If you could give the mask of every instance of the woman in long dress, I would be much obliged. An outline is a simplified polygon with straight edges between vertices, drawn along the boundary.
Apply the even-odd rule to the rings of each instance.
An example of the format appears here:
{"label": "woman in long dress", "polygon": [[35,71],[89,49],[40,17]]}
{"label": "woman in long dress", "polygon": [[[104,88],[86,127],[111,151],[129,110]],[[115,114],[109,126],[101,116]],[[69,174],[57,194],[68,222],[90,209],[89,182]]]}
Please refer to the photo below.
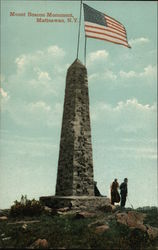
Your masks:
{"label": "woman in long dress", "polygon": [[115,202],[118,203],[120,202],[120,196],[118,191],[119,185],[118,181],[116,180],[118,179],[114,179],[114,180],[111,186],[111,203],[113,206]]}

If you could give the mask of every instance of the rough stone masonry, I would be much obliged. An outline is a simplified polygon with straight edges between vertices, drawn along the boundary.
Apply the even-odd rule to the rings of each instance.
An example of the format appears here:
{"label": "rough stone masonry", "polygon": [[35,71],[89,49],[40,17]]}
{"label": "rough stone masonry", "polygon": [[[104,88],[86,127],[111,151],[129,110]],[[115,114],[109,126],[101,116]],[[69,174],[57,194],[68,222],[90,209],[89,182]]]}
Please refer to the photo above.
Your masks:
{"label": "rough stone masonry", "polygon": [[64,106],[61,134],[58,165],[58,169],[56,187],[56,192],[55,196],[46,196],[40,197],[40,201],[45,205],[52,208],[68,207],[72,209],[93,210],[103,206],[107,206],[110,204],[110,200],[105,197],[96,197],[94,193],[93,166],[92,153],[91,130],[90,124],[89,103],[87,72],[86,68],[77,58],[67,71]]}
{"label": "rough stone masonry", "polygon": [[88,83],[87,76],[87,70],[85,66],[84,66],[77,58],[67,71],[66,84],[64,106],[62,125],[60,145],[59,159],[58,164],[58,170],[56,188],[56,196],[94,196],[93,164],[92,155],[91,130],[90,124],[89,105]]}

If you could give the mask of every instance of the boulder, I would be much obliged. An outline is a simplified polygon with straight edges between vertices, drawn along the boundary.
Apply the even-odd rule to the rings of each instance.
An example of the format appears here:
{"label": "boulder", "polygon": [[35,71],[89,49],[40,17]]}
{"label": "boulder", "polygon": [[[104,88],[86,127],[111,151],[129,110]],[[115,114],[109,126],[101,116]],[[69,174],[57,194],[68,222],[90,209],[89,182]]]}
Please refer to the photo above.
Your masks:
{"label": "boulder", "polygon": [[109,226],[104,224],[105,225],[98,226],[96,227],[95,232],[98,234],[103,233],[108,230],[109,230]]}
{"label": "boulder", "polygon": [[1,216],[0,219],[0,221],[4,221],[8,219],[8,217],[6,216]]}
{"label": "boulder", "polygon": [[91,227],[95,227],[95,228],[99,226],[101,226],[109,223],[108,222],[105,218],[101,218],[99,219],[95,219],[97,220],[93,221],[89,224],[88,225],[89,229]]}
{"label": "boulder", "polygon": [[158,228],[150,226],[151,225],[147,225],[147,232],[150,239],[153,239],[158,238]]}
{"label": "boulder", "polygon": [[26,230],[27,228],[27,224],[25,222],[22,226],[22,229]]}
{"label": "boulder", "polygon": [[118,213],[116,214],[116,218],[117,222],[122,224],[126,225],[131,228],[136,228],[140,229],[144,231],[146,231],[146,227],[143,223],[144,219],[146,216],[145,214],[136,212],[134,211],[129,211],[127,214],[126,212]]}
{"label": "boulder", "polygon": [[11,237],[6,237],[1,239],[4,241],[7,241],[11,239]]}
{"label": "boulder", "polygon": [[33,249],[39,249],[39,248],[43,249],[47,249],[48,247],[48,243],[46,239],[38,239],[28,248]]}
{"label": "boulder", "polygon": [[70,210],[70,208],[68,207],[63,207],[65,208],[60,208],[56,210],[59,212],[66,212]]}
{"label": "boulder", "polygon": [[46,206],[44,206],[44,211],[48,213],[52,213],[52,209],[50,207]]}
{"label": "boulder", "polygon": [[84,211],[82,212],[77,212],[75,218],[77,219],[90,218],[95,217],[95,213],[91,212],[88,212]]}

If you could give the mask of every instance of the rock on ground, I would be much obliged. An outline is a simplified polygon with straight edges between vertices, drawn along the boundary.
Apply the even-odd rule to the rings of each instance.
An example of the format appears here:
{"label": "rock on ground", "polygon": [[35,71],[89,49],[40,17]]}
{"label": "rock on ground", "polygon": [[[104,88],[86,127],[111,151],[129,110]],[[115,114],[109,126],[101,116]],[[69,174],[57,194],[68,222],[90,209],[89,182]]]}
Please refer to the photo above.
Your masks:
{"label": "rock on ground", "polygon": [[91,212],[89,212],[83,211],[85,212],[80,212],[76,213],[76,214],[75,218],[78,219],[87,218],[91,218],[95,216],[95,213]]}
{"label": "rock on ground", "polygon": [[100,207],[98,207],[99,210],[103,212],[114,212],[116,210],[116,206],[112,205],[113,204],[108,204],[108,205]]}
{"label": "rock on ground", "polygon": [[38,248],[47,249],[48,247],[48,243],[46,239],[38,239],[28,248],[33,249],[40,249]]}
{"label": "rock on ground", "polygon": [[100,225],[102,226],[97,226],[95,230],[95,232],[99,234],[104,232],[108,230],[109,230],[109,226],[107,225]]}
{"label": "rock on ground", "polygon": [[151,225],[147,225],[147,232],[149,236],[150,239],[154,239],[158,237],[158,228],[150,226]]}
{"label": "rock on ground", "polygon": [[8,219],[8,217],[6,216],[1,216],[0,219],[0,221],[4,221]]}
{"label": "rock on ground", "polygon": [[142,213],[140,213],[133,211],[129,211],[127,214],[126,212],[118,213],[116,214],[116,218],[117,222],[121,223],[122,224],[126,225],[131,228],[138,228],[145,231],[146,230],[146,226],[143,225],[144,217],[145,219],[146,215]]}
{"label": "rock on ground", "polygon": [[146,214],[138,212],[133,211],[129,211],[127,214],[126,212],[120,213],[116,213],[116,218],[117,222],[125,225],[132,229],[133,229],[137,228],[147,233],[150,239],[154,239],[158,237],[158,228],[143,224],[144,220],[146,216]]}

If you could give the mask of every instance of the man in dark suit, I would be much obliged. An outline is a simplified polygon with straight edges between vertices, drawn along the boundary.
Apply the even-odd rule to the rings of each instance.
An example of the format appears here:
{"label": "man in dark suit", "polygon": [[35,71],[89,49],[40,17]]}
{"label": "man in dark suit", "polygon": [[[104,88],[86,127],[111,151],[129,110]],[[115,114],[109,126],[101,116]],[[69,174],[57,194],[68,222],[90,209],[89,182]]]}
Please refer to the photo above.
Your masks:
{"label": "man in dark suit", "polygon": [[128,193],[127,182],[128,184],[128,180],[129,179],[125,178],[123,183],[121,183],[120,188],[121,202],[121,207],[125,207],[126,199]]}

